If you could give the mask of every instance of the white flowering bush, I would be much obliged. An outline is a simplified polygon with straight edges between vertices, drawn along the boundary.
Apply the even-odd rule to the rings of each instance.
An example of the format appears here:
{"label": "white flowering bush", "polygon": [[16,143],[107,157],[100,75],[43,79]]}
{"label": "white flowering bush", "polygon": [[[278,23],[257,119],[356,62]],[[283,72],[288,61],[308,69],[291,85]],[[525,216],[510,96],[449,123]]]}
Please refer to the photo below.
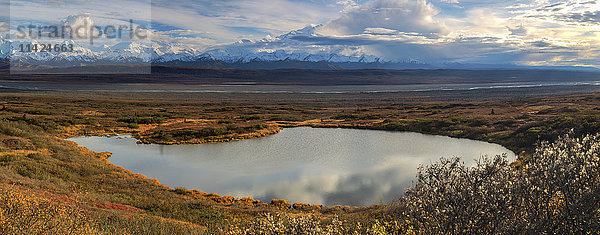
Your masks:
{"label": "white flowering bush", "polygon": [[489,231],[494,231],[511,223],[512,211],[517,199],[513,193],[517,176],[504,156],[497,156],[492,159],[482,158],[475,167],[467,168],[458,158],[450,159],[442,159],[439,163],[420,169],[417,184],[411,189],[407,191],[406,196],[403,200],[408,210],[406,213],[410,219],[414,220],[418,227],[423,227],[430,231],[445,233],[475,233]]}
{"label": "white flowering bush", "polygon": [[442,233],[446,234],[465,233],[502,233],[565,234],[569,233],[584,234],[599,234],[600,227],[600,135],[592,135],[581,138],[561,137],[554,143],[543,142],[529,159],[523,161],[520,166],[509,164],[504,156],[497,156],[491,159],[483,157],[475,167],[466,167],[457,159],[442,159],[439,163],[420,169],[416,185],[406,193],[406,197],[401,202],[403,210],[397,211],[398,215],[406,216],[418,227],[422,228],[428,233]]}
{"label": "white flowering bush", "polygon": [[591,135],[581,138],[562,137],[554,143],[545,142],[538,147],[533,157],[523,165],[519,180],[520,185],[518,195],[523,196],[521,216],[528,222],[520,225],[519,229],[532,232],[559,233],[587,233],[592,232],[597,234],[600,230],[600,135]]}
{"label": "white flowering bush", "polygon": [[335,217],[330,221],[326,223],[322,222],[316,215],[291,215],[280,213],[277,214],[264,214],[262,218],[260,218],[252,223],[251,227],[244,231],[245,234],[296,234],[317,235],[326,234],[331,235],[346,234],[347,231],[344,227],[342,222],[336,217]]}

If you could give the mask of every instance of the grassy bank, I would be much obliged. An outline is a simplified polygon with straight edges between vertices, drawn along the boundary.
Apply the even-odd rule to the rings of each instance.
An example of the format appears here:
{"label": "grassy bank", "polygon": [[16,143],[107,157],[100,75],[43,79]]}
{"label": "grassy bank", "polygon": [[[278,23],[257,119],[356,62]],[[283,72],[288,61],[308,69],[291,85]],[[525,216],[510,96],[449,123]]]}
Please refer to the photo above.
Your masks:
{"label": "grassy bank", "polygon": [[[534,149],[539,140],[557,140],[559,136],[572,130],[574,137],[598,131],[600,95],[596,94],[499,101],[486,101],[466,103],[440,102],[400,103],[383,100],[317,98],[291,102],[269,102],[253,100],[221,101],[217,100],[193,101],[178,101],[83,98],[66,95],[51,96],[28,93],[2,93],[0,113],[0,183],[1,199],[0,228],[2,233],[19,233],[21,229],[34,232],[42,229],[58,233],[151,233],[172,234],[271,231],[318,231],[331,234],[358,233],[408,233],[456,231],[475,232],[516,231],[539,231],[544,223],[561,228],[557,221],[565,221],[573,228],[598,218],[598,178],[588,177],[589,183],[580,182],[567,189],[551,184],[533,186],[547,188],[552,194],[524,191],[527,185],[518,180],[530,176],[514,173],[520,171],[500,160],[482,164],[481,169],[462,176],[456,172],[470,172],[447,162],[424,170],[412,194],[393,205],[374,206],[369,208],[327,207],[299,204],[291,205],[283,200],[261,202],[248,198],[235,198],[194,190],[169,188],[156,181],[115,166],[106,161],[110,153],[93,153],[62,138],[79,135],[132,134],[147,142],[176,144],[227,141],[264,136],[275,133],[283,127],[303,126],[359,128],[421,132],[482,140],[501,144],[516,152],[525,151],[521,169],[541,164],[537,158],[550,162],[564,162],[566,158],[553,159]],[[496,199],[475,206],[466,214],[458,214],[462,209],[458,207],[448,208],[442,207],[458,201],[466,203],[485,198],[498,190],[515,190],[511,193],[543,202]],[[481,220],[471,223],[466,219],[479,213],[498,213],[505,210],[494,205],[531,208],[530,214],[519,214],[518,210],[511,210],[497,220]],[[508,229],[506,225],[517,219],[530,219],[537,213],[547,214],[546,220]],[[456,175],[458,181],[470,187],[460,188],[451,182],[430,180],[437,174]],[[582,207],[589,207],[592,211],[571,223],[572,213]],[[506,175],[520,188],[507,188],[496,181]],[[451,198],[452,192],[462,192],[463,198]],[[426,194],[432,189],[440,189],[440,195]],[[572,175],[563,175],[559,179],[571,180]],[[561,174],[562,165],[552,165]],[[554,180],[536,180],[540,185]],[[565,194],[583,189],[583,194]],[[575,154],[586,149],[570,151]],[[441,208],[446,212],[434,212]]]}

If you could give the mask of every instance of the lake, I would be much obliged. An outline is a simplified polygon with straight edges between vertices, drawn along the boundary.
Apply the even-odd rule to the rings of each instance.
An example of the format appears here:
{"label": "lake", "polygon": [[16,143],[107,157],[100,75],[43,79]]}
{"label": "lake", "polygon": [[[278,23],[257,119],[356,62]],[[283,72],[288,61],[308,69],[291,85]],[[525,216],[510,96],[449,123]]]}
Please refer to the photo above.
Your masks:
{"label": "lake", "polygon": [[136,140],[128,136],[102,137],[80,137],[69,139],[91,150],[100,152],[109,151],[113,153],[109,161],[133,172],[157,179],[162,183],[171,187],[183,187],[239,197],[251,196],[267,203],[274,198],[286,199],[292,203],[299,202],[328,205],[341,205],[364,206],[390,202],[402,196],[405,189],[414,184],[418,167],[438,161],[440,157],[460,157],[469,165],[474,164],[474,160],[482,155],[490,156],[507,153],[510,160],[515,160],[515,154],[500,145],[477,141],[415,133],[366,130],[311,128],[302,127],[284,129],[278,134],[267,137],[233,142],[196,145],[136,145]]}

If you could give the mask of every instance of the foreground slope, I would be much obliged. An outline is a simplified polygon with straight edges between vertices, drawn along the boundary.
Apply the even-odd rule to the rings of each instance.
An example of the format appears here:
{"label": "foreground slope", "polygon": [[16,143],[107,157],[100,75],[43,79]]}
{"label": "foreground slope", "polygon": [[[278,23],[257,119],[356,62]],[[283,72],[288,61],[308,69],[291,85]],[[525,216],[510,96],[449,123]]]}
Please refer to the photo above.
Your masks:
{"label": "foreground slope", "polygon": [[[597,94],[461,103],[438,101],[412,103],[393,99],[394,95],[386,94],[384,99],[375,95],[318,95],[296,96],[293,101],[281,96],[266,100],[263,94],[247,97],[222,99],[221,94],[201,101],[181,101],[177,95],[147,98],[157,94],[137,94],[136,99],[113,96],[108,99],[97,98],[99,94],[79,93],[11,91],[3,94],[0,112],[0,195],[0,229],[4,233],[34,232],[47,229],[56,233],[135,233],[140,234],[247,233],[306,232],[338,234],[351,232],[380,234],[391,233],[576,232],[598,232],[600,184],[597,175],[599,137],[588,137],[580,143],[578,139],[557,138],[572,129],[575,136],[598,132],[600,125],[598,110],[594,108],[600,100]],[[515,151],[522,150],[521,161],[511,164],[500,158],[491,159],[474,169],[468,169],[448,159],[423,169],[414,188],[397,203],[366,208],[334,207],[300,204],[291,205],[284,200],[261,202],[248,198],[235,198],[181,188],[172,189],[156,181],[115,166],[108,162],[109,153],[93,153],[61,138],[70,136],[126,133],[158,137],[150,141],[163,141],[177,136],[169,134],[179,130],[203,130],[207,128],[225,128],[229,131],[254,131],[258,129],[233,128],[263,124],[281,127],[302,125],[307,126],[407,130],[473,138],[502,143]],[[534,147],[540,138],[557,141],[556,145],[546,144],[536,151]],[[150,134],[161,130],[166,134],[161,137]],[[218,140],[221,136],[197,136]]]}

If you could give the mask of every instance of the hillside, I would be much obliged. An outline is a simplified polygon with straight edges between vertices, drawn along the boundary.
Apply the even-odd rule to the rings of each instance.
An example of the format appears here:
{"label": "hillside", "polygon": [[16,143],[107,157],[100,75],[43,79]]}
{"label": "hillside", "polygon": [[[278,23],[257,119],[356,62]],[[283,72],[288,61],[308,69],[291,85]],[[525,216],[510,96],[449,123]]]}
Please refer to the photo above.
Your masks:
{"label": "hillside", "polygon": [[[530,231],[534,233],[550,231],[560,233],[599,232],[598,194],[599,188],[597,170],[600,137],[594,135],[581,139],[562,137],[565,132],[577,137],[597,132],[600,122],[597,108],[600,96],[596,94],[478,102],[395,102],[393,97],[375,98],[369,94],[347,95],[323,95],[313,94],[291,97],[287,94],[276,95],[250,94],[243,97],[227,98],[227,94],[215,94],[190,101],[188,96],[166,100],[163,93],[151,99],[143,98],[146,94],[118,94],[108,97],[92,92],[32,92],[3,90],[0,113],[0,223],[0,233],[35,233],[40,232],[96,234],[100,233],[167,234],[273,234],[277,232],[325,234],[378,234],[447,233],[460,230],[475,233]],[[455,160],[442,160],[422,169],[416,184],[398,203],[361,208],[340,206],[326,207],[298,203],[291,205],[285,200],[262,202],[249,198],[235,198],[192,189],[172,188],[109,163],[110,153],[93,153],[62,138],[83,135],[134,134],[150,142],[170,141],[169,133],[184,128],[201,132],[206,128],[226,128],[233,132],[262,130],[242,128],[255,125],[284,127],[303,126],[361,128],[417,132],[483,140],[501,144],[520,154],[520,161],[511,164],[502,158],[489,158],[478,167],[467,170]],[[545,144],[535,150],[537,140],[547,140],[554,144]],[[223,137],[210,134],[199,138],[216,138]],[[370,103],[357,110],[357,104]],[[159,131],[166,135],[153,135]]]}

